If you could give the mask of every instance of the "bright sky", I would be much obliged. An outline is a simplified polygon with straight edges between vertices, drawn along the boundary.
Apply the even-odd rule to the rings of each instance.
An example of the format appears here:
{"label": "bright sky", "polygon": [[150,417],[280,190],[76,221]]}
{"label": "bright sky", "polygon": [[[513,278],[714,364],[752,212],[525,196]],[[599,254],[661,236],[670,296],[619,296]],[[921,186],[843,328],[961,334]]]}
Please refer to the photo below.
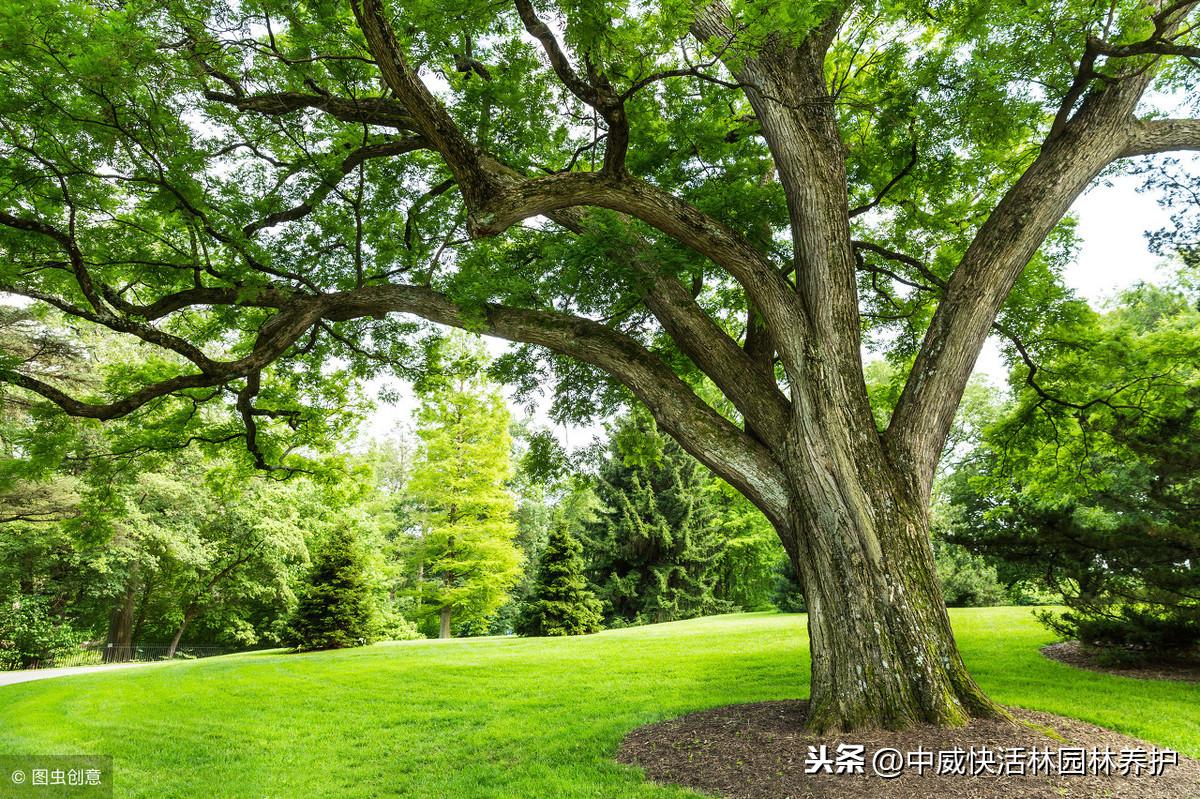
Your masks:
{"label": "bright sky", "polygon": [[[1077,200],[1072,210],[1079,220],[1078,232],[1082,240],[1078,258],[1065,272],[1065,282],[1095,306],[1122,290],[1140,280],[1160,280],[1166,276],[1158,267],[1161,260],[1148,251],[1145,233],[1166,226],[1169,213],[1158,205],[1156,195],[1136,192],[1142,180],[1134,176],[1119,176],[1099,182]],[[415,404],[410,387],[394,379],[377,382],[375,389],[387,384],[403,396],[396,404],[380,403],[377,411],[364,427],[366,437],[386,437],[397,427],[409,425]],[[999,384],[1006,379],[1006,370],[995,342],[990,341],[975,368]],[[569,450],[586,445],[602,431],[599,425],[586,428],[552,427]],[[550,402],[547,397],[534,412],[533,417],[546,426],[551,426],[544,411]],[[489,339],[489,349],[496,353],[503,352],[506,343]],[[525,409],[513,407],[514,415],[525,416]],[[1191,160],[1200,166],[1200,155]]]}

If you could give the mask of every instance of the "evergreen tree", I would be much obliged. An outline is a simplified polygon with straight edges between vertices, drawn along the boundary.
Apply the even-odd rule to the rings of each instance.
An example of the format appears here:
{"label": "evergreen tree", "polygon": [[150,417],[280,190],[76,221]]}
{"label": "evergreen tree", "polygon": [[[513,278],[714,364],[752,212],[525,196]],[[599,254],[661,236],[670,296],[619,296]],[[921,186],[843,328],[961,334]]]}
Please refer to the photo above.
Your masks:
{"label": "evergreen tree", "polygon": [[779,611],[786,613],[799,613],[807,610],[801,579],[790,559],[785,556],[776,565],[774,570],[775,582],[772,603]]}
{"label": "evergreen tree", "polygon": [[601,604],[589,588],[583,573],[582,548],[563,523],[552,529],[540,559],[534,585],[530,595],[522,607],[516,626],[518,634],[533,636],[553,636],[587,634],[601,630]]}
{"label": "evergreen tree", "polygon": [[435,356],[440,362],[434,376],[417,387],[422,400],[417,431],[421,446],[407,491],[416,506],[417,535],[409,549],[409,571],[415,575],[412,591],[427,622],[437,615],[439,637],[450,637],[457,626],[458,632],[486,632],[488,620],[502,607],[520,575],[521,555],[514,541],[518,530],[514,521],[514,500],[507,486],[513,475],[509,413],[500,394],[486,378],[481,344],[461,336],[447,338]]}
{"label": "evergreen tree", "polygon": [[595,486],[601,506],[594,521],[585,526],[585,547],[590,556],[589,576],[604,604],[606,621],[630,623],[662,622],[727,611],[732,607],[714,593],[719,576],[711,566],[720,555],[721,544],[704,498],[705,474],[699,464],[683,452],[676,443],[659,435],[651,420],[632,414],[619,422]]}
{"label": "evergreen tree", "polygon": [[367,578],[365,555],[352,530],[346,526],[335,529],[317,557],[298,605],[292,625],[293,644],[298,648],[307,650],[342,648],[363,645],[370,642],[373,636],[374,616],[370,584]]}

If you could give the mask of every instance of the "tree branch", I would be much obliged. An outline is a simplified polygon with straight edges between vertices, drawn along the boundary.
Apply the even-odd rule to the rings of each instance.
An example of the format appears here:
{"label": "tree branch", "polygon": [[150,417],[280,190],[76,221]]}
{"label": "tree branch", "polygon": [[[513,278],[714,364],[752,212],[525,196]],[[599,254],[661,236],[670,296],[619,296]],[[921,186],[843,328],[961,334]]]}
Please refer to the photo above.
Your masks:
{"label": "tree branch", "polygon": [[596,322],[560,313],[488,304],[484,306],[482,327],[474,314],[468,317],[446,296],[423,286],[392,285],[367,287],[332,297],[333,308],[326,318],[338,320],[391,312],[409,313],[440,324],[482,332],[511,341],[539,345],[602,369],[631,390],[651,411],[660,425],[696,458],[748,496],[774,522],[785,519],[789,492],[781,468],[767,449],[704,403],[665,363],[632,338]]}
{"label": "tree branch", "polygon": [[1139,120],[1134,123],[1134,130],[1131,143],[1121,152],[1120,157],[1131,157],[1149,155],[1170,151],[1189,150],[1200,150],[1200,119],[1156,119],[1154,120]]}
{"label": "tree branch", "polygon": [[625,155],[629,145],[629,131],[623,97],[617,94],[605,76],[597,72],[591,62],[587,63],[588,79],[581,78],[570,63],[551,30],[538,16],[529,0],[515,0],[517,10],[527,31],[539,41],[548,58],[555,73],[571,93],[601,114],[608,127],[603,170],[613,174],[621,174],[624,170]]}
{"label": "tree branch", "polygon": [[300,203],[288,209],[268,215],[243,227],[244,236],[252,236],[260,231],[285,222],[296,221],[310,214],[337,186],[340,180],[368,159],[396,156],[409,153],[428,146],[421,136],[412,136],[401,140],[365,145],[356,149],[344,158],[337,169],[322,177],[319,185]]}
{"label": "tree branch", "polygon": [[416,121],[401,103],[385,98],[344,98],[327,95],[290,92],[269,93],[239,96],[215,91],[207,91],[203,94],[208,100],[224,103],[240,110],[259,113],[270,116],[284,116],[305,109],[319,110],[343,122],[377,125],[417,133]]}
{"label": "tree branch", "polygon": [[936,464],[960,399],[981,348],[1015,282],[1046,237],[1081,192],[1107,166],[1132,147],[1138,128],[1129,120],[1153,74],[1144,68],[1089,93],[1059,133],[1046,137],[1038,156],[996,206],[973,240],[947,284],[885,436],[895,462],[913,475],[922,491],[929,492]]}

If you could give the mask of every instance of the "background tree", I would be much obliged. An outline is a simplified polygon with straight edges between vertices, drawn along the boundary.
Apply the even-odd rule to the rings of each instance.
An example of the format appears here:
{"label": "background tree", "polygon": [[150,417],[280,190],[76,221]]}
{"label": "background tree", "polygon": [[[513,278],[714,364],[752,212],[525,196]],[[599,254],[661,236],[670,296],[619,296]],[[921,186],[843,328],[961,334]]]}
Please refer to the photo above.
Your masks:
{"label": "background tree", "polygon": [[[419,369],[421,318],[531,345],[497,365],[520,388],[554,385],[559,418],[582,418],[636,395],[669,436],[755,504],[775,528],[806,588],[813,653],[809,725],[815,729],[962,723],[969,717],[1004,715],[965,672],[942,604],[928,534],[928,505],[937,463],[976,357],[994,330],[1036,366],[1038,325],[1057,311],[1055,268],[1070,256],[1071,230],[1058,224],[1073,201],[1101,172],[1129,158],[1200,147],[1200,121],[1154,116],[1154,103],[1195,82],[1196,1],[956,6],[931,16],[925,3],[724,4],[627,6],[619,15],[595,2],[493,5],[464,0],[453,14],[426,0],[361,0],[307,7],[274,1],[195,8],[187,3],[67,4],[22,0],[0,22],[6,57],[0,68],[0,287],[148,345],[136,369],[105,373],[86,391],[6,361],[0,377],[33,399],[79,417],[171,419],[144,437],[158,442],[236,436],[261,469],[302,467],[305,443],[327,441],[343,423],[349,382],[332,365],[363,375]],[[881,434],[862,372],[862,344],[888,349],[906,377]],[[734,412],[707,403],[700,385],[714,386]]]}
{"label": "background tree", "polygon": [[1143,285],[1122,294],[1112,310],[1054,331],[1060,349],[1045,361],[1032,385],[1022,373],[1013,376],[1021,390],[1014,405],[989,430],[975,456],[954,474],[949,492],[957,510],[950,537],[990,557],[1008,580],[1041,579],[1062,596],[1069,610],[1060,616],[1045,615],[1052,627],[1067,636],[1134,656],[1179,656],[1194,650],[1200,639],[1200,528],[1197,499],[1200,489],[1200,299],[1185,280],[1164,288]]}
{"label": "background tree", "polygon": [[351,527],[345,526],[335,530],[318,553],[301,595],[291,626],[291,643],[299,649],[314,650],[361,646],[374,640],[376,621],[366,566],[365,554]]}
{"label": "background tree", "polygon": [[537,571],[533,586],[522,606],[516,625],[517,634],[529,636],[554,636],[587,634],[601,630],[601,604],[590,590],[583,572],[582,548],[564,523],[553,527],[537,562]]}
{"label": "background tree", "polygon": [[465,337],[453,337],[442,343],[437,356],[441,367],[417,388],[421,397],[417,431],[421,446],[407,492],[419,509],[417,537],[410,543],[409,571],[416,576],[413,590],[423,611],[437,615],[439,637],[450,637],[453,630],[485,629],[486,621],[502,606],[520,574],[521,557],[515,545],[514,500],[506,485],[513,475],[509,414],[502,397],[486,379],[481,343]]}
{"label": "background tree", "polygon": [[584,543],[588,556],[588,575],[604,605],[606,621],[626,624],[670,621],[728,611],[732,605],[715,594],[720,573],[712,568],[723,550],[707,505],[703,468],[681,450],[676,443],[657,434],[652,421],[633,413],[622,418],[614,428],[606,457],[601,465],[594,489],[600,505],[594,521],[585,528]]}
{"label": "background tree", "polygon": [[717,575],[714,594],[735,608],[748,611],[772,608],[778,569],[789,560],[769,522],[753,505],[727,483],[715,476],[710,476],[703,490],[715,538],[719,542],[720,552],[717,561],[709,566]]}

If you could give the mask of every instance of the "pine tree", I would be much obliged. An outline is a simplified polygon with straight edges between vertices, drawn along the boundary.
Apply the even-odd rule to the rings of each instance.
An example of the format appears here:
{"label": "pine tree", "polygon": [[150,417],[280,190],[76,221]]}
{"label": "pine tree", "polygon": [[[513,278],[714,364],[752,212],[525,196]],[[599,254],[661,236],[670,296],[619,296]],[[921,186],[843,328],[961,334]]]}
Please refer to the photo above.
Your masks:
{"label": "pine tree", "polygon": [[292,642],[298,649],[313,650],[352,647],[367,644],[373,639],[375,622],[370,583],[367,578],[365,555],[352,530],[346,526],[335,529],[317,557],[298,605],[292,624]]}
{"label": "pine tree", "polygon": [[606,622],[645,623],[675,620],[728,611],[732,607],[714,593],[719,576],[712,566],[722,547],[704,497],[705,476],[700,465],[672,441],[661,436],[647,418],[632,415],[619,422],[595,486],[601,506],[594,521],[585,526],[585,547],[589,555],[589,576],[604,604]]}
{"label": "pine tree", "polygon": [[560,636],[592,633],[601,629],[601,604],[589,588],[583,573],[582,547],[564,524],[557,524],[551,531],[540,559],[534,585],[529,597],[523,605],[515,628],[520,635],[535,636]]}
{"label": "pine tree", "polygon": [[421,444],[408,492],[416,507],[419,532],[409,552],[409,570],[416,575],[413,593],[426,618],[437,615],[439,637],[450,637],[455,630],[480,633],[505,601],[520,575],[521,555],[515,544],[514,500],[506,485],[513,475],[509,427],[511,420],[503,399],[484,373],[485,356],[479,343],[456,335],[446,340],[436,356],[442,362],[435,376],[417,387],[422,399],[417,432]]}

